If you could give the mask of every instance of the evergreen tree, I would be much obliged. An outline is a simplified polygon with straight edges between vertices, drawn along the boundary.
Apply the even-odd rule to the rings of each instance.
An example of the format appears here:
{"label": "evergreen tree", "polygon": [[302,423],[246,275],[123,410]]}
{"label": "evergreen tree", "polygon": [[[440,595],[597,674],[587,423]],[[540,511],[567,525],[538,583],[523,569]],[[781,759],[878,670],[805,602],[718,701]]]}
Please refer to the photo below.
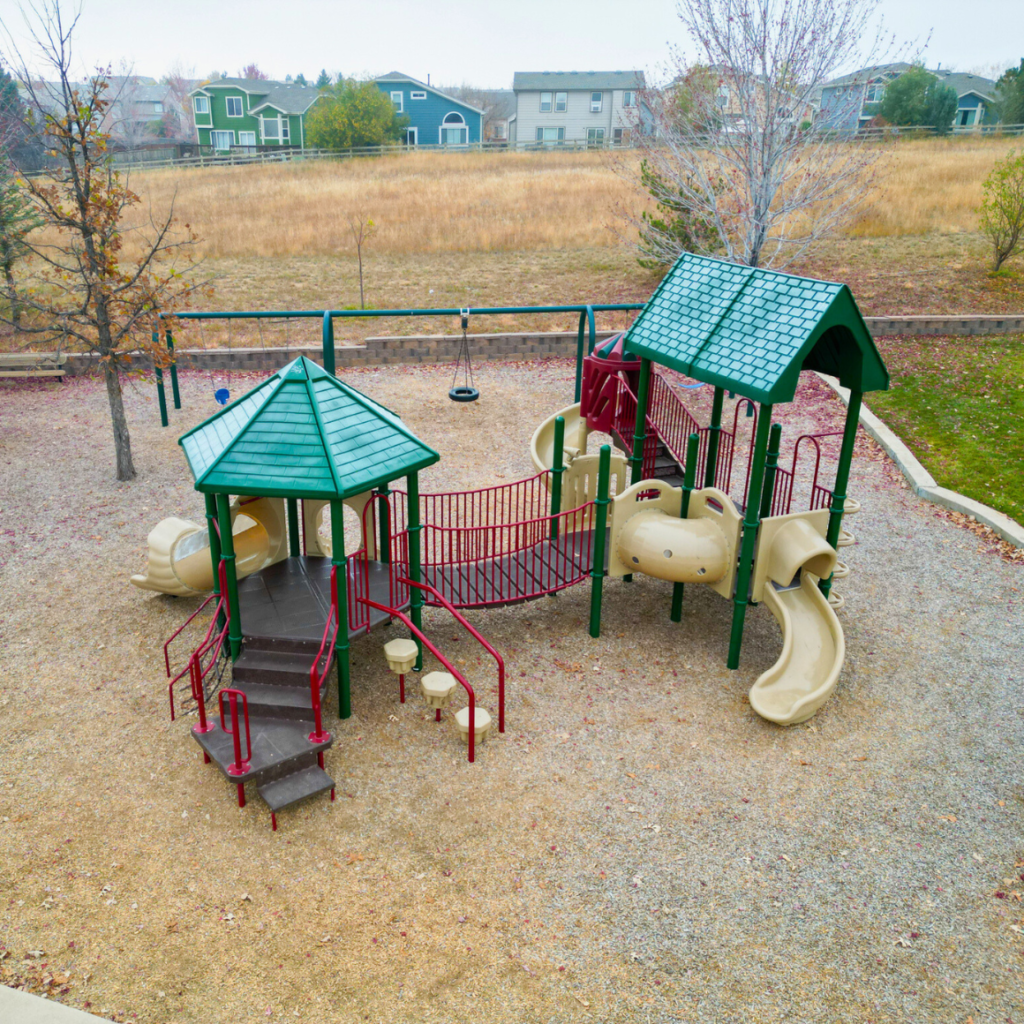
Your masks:
{"label": "evergreen tree", "polygon": [[998,80],[995,91],[998,118],[1004,124],[1013,125],[1024,124],[1024,59],[1022,59],[1018,68],[1009,68]]}
{"label": "evergreen tree", "polygon": [[322,69],[316,81],[315,86],[318,89],[322,90],[331,86],[331,78],[324,68]]}
{"label": "evergreen tree", "polygon": [[304,74],[300,74],[296,75],[294,79],[294,84],[299,86],[306,87],[308,84]]}
{"label": "evergreen tree", "polygon": [[926,117],[926,124],[934,127],[937,134],[946,134],[951,132],[958,107],[958,97],[956,91],[948,85],[937,79],[926,89],[925,95]]}

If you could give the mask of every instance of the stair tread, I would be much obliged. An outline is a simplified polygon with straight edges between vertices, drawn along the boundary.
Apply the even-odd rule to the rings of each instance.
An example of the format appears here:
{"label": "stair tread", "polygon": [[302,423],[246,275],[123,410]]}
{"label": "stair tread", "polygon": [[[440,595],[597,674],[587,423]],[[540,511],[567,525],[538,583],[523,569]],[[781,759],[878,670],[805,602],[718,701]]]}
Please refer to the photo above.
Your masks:
{"label": "stair tread", "polygon": [[[241,776],[228,776],[231,782],[243,782],[283,762],[305,754],[312,754],[329,747],[333,744],[333,737],[320,745],[309,742],[310,724],[304,721],[250,716],[250,731],[252,739],[252,755],[248,772]],[[228,766],[234,762],[233,739],[229,733],[222,731],[218,721],[214,729],[204,734],[193,733],[193,737],[217,764],[226,775]]]}
{"label": "stair tread", "polygon": [[312,662],[313,656],[297,652],[282,652],[244,649],[234,664],[235,668],[252,668],[263,670],[290,672],[305,672],[308,676]]}
{"label": "stair tread", "polygon": [[[257,703],[263,705],[274,705],[312,709],[311,692],[308,681],[304,687],[250,682],[246,681],[236,681],[234,687],[245,693],[250,703]],[[327,679],[325,678],[321,685],[321,693],[326,689]]]}
{"label": "stair tread", "polygon": [[332,789],[335,781],[319,766],[312,765],[276,780],[258,785],[257,790],[260,796],[268,805],[273,813],[308,797]]}

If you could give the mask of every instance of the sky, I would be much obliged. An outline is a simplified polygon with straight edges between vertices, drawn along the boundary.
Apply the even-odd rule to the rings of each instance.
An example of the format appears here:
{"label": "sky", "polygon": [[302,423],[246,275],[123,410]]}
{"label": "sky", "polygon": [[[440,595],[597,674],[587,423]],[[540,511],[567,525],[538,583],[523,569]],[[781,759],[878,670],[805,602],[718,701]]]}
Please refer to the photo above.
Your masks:
{"label": "sky", "polygon": [[[176,66],[205,79],[214,71],[233,75],[253,61],[273,79],[301,73],[313,79],[322,68],[363,78],[396,70],[435,85],[472,85],[483,88],[510,88],[514,71],[643,69],[653,84],[663,77],[671,43],[686,48],[686,39],[675,12],[675,0],[310,0],[248,0],[244,3],[226,3],[221,0],[174,0],[170,3],[141,0],[81,0],[82,16],[74,36],[76,55],[82,74],[100,66],[131,64],[137,74],[160,78]],[[927,66],[982,72],[1015,65],[1024,55],[1024,1],[1016,0],[942,0],[882,0],[881,11],[890,30],[901,40],[930,41],[923,55]],[[0,20],[27,56],[29,51],[18,0],[0,0]]]}

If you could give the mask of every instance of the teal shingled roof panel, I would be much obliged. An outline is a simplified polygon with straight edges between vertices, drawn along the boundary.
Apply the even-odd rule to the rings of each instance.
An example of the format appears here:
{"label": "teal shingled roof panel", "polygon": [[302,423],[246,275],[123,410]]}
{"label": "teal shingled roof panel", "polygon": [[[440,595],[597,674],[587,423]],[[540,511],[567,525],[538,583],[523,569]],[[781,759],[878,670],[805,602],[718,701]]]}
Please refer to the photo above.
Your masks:
{"label": "teal shingled roof panel", "polygon": [[236,402],[179,439],[196,479],[197,489],[206,492],[317,498],[341,498],[360,493],[379,483],[416,471],[437,461],[439,456],[410,432],[396,415],[337,379],[302,356]]}
{"label": "teal shingled roof panel", "polygon": [[704,381],[725,387],[758,401],[775,402],[792,400],[801,368],[814,368],[839,376],[844,385],[870,391],[886,387],[888,379],[880,357],[847,286],[730,263],[686,253],[676,262],[627,333],[625,349]]}

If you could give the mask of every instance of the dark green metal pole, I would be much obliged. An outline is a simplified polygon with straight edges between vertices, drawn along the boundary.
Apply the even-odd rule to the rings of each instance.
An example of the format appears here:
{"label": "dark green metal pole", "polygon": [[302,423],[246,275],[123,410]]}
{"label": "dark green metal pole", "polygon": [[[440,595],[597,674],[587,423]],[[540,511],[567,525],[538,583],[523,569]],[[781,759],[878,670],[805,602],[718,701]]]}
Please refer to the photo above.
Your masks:
{"label": "dark green metal pole", "polygon": [[287,513],[289,544],[289,551],[290,557],[296,558],[301,556],[301,545],[299,525],[298,502],[295,498],[286,498],[287,506]]}
{"label": "dark green metal pole", "polygon": [[347,561],[344,544],[344,503],[340,500],[332,500],[330,504],[331,514],[332,564],[336,569],[338,629],[336,648],[339,701],[339,719],[348,719],[351,715],[351,675],[349,655]]}
{"label": "dark green metal pole", "polygon": [[771,425],[772,406],[762,402],[753,452],[749,486],[746,498],[746,507],[734,598],[734,608],[727,667],[734,670],[738,667],[755,545],[759,523],[760,502],[764,478],[764,470]]}
{"label": "dark green metal pole", "polygon": [[592,582],[590,620],[590,635],[596,638],[600,636],[601,611],[605,571],[605,561],[608,508],[610,501],[610,469],[611,447],[607,444],[600,447],[597,494],[595,502],[594,544],[591,574]]}
{"label": "dark green metal pole", "polygon": [[[219,572],[221,556],[221,547],[219,535],[217,528],[217,504],[215,494],[205,494],[205,500],[206,514],[210,546],[213,575],[213,594],[216,599],[214,605],[218,603],[221,595],[220,586],[220,576]],[[218,619],[217,629],[223,628],[220,615]]]}
{"label": "dark green metal pole", "polygon": [[771,429],[766,461],[765,478],[760,506],[760,520],[770,517],[773,497],[780,444],[781,432],[781,425],[775,422]]}
{"label": "dark green metal pole", "polygon": [[637,407],[632,455],[630,459],[631,467],[631,484],[636,484],[642,479],[643,467],[643,454],[646,438],[646,422],[651,369],[651,361],[644,357],[641,361],[637,400]]}
{"label": "dark green metal pole", "polygon": [[165,333],[165,338],[167,349],[170,355],[170,375],[173,405],[176,410],[181,410],[181,404],[177,367],[172,331],[169,327]]}
{"label": "dark green metal pole", "polygon": [[[680,518],[687,519],[691,493],[695,488],[699,443],[699,437],[698,433],[692,433],[688,438],[685,463],[680,514]],[[682,606],[684,594],[684,585],[681,581],[673,585],[673,593],[670,617],[672,622],[680,622],[682,615]]]}
{"label": "dark green metal pole", "polygon": [[228,636],[230,653],[233,660],[237,659],[241,649],[241,632],[240,611],[230,508],[230,496],[225,494],[216,495],[218,519],[220,530],[221,558],[225,565],[229,618]]}
{"label": "dark green metal pole", "polygon": [[378,491],[378,512],[379,524],[378,529],[379,533],[378,560],[383,563],[390,563],[391,544],[390,531],[390,507],[389,496],[391,492],[386,482]]}
{"label": "dark green metal pole", "polygon": [[586,311],[581,311],[579,315],[577,338],[576,363],[576,370],[574,392],[574,402],[581,402],[582,377],[582,371],[585,352],[585,337],[584,332],[586,324]]}
{"label": "dark green metal pole", "polygon": [[[850,394],[842,444],[839,458],[827,532],[827,541],[833,548],[837,548],[845,507],[850,472],[862,400],[862,392],[851,390]],[[819,589],[827,597],[830,592],[832,581],[831,575],[828,580],[820,580]]]}
{"label": "dark green metal pole", "polygon": [[[412,473],[407,476],[407,522],[409,561],[409,579],[415,583],[421,582],[421,531],[418,474]],[[410,617],[416,628],[422,630],[422,616],[423,594],[418,588],[412,587],[410,597]],[[419,637],[415,636],[418,652],[415,670],[422,670],[422,643]]]}
{"label": "dark green metal pole", "polygon": [[324,369],[333,376],[336,370],[333,319],[330,312],[325,311],[323,318],[322,339],[322,352]]}
{"label": "dark green metal pole", "polygon": [[550,530],[550,540],[557,540],[559,532],[559,521],[557,517],[561,511],[562,477],[565,470],[564,461],[564,433],[565,425],[564,416],[556,416],[554,427],[553,462],[551,469],[551,494],[550,513],[551,517]]}
{"label": "dark green metal pole", "polygon": [[[154,367],[161,424],[164,428],[169,425],[166,397],[162,368],[156,362],[156,355],[154,350]],[[152,343],[155,351],[158,342],[158,331],[152,331]]]}
{"label": "dark green metal pole", "polygon": [[720,387],[715,387],[709,428],[707,455],[704,478],[704,487],[711,487],[715,485],[721,428],[724,394],[724,389]]}

